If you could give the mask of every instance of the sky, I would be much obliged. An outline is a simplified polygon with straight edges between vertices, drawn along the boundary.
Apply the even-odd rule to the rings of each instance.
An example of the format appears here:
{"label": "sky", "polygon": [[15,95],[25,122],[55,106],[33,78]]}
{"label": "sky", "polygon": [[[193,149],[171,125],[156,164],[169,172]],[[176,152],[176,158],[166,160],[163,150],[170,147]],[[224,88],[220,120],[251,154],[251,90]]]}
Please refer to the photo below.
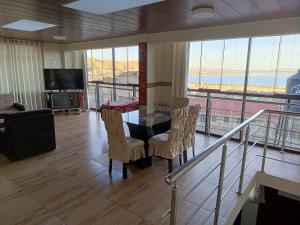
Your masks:
{"label": "sky", "polygon": [[[277,62],[280,69],[296,69],[300,68],[300,35],[283,35],[280,41],[280,36],[262,37],[253,38],[252,45],[251,54],[250,69],[257,70],[276,70]],[[223,63],[223,68],[234,69],[245,69],[247,56],[248,42],[248,38],[242,38],[240,39],[217,40],[215,41],[191,42],[190,47],[190,67],[195,68],[199,68],[200,66],[201,44],[202,46],[202,64],[203,68],[221,68]],[[224,55],[224,63],[222,61],[224,48],[225,48]],[[280,45],[280,51],[279,58],[278,60],[279,47]]]}
{"label": "sky", "polygon": [[[255,71],[265,71],[286,70],[297,71],[300,67],[300,35],[286,35],[279,37],[281,36],[261,37],[252,38],[252,43],[250,63],[250,70]],[[201,64],[203,69],[227,69],[244,71],[246,67],[247,54],[249,38],[241,38],[237,39],[190,42],[189,68],[200,69],[200,58],[202,59]],[[138,61],[138,46],[131,46],[129,47],[125,47],[115,48],[115,54],[116,60],[125,61],[127,60],[127,53],[130,60]],[[100,60],[112,60],[112,51],[111,47],[106,49],[93,49],[93,57],[94,57]],[[88,51],[88,58],[90,54],[90,51]],[[278,56],[279,50],[280,48],[280,53]]]}
{"label": "sky", "polygon": [[[126,61],[127,59],[127,53],[129,61],[138,61],[138,46],[131,46],[129,47],[125,47],[115,48],[115,56],[116,60],[121,61]],[[107,48],[105,49],[93,49],[92,51],[93,57],[101,61],[103,56],[103,60],[112,60],[112,50],[111,48]],[[89,57],[91,56],[91,52],[89,49],[87,52],[87,56]]]}

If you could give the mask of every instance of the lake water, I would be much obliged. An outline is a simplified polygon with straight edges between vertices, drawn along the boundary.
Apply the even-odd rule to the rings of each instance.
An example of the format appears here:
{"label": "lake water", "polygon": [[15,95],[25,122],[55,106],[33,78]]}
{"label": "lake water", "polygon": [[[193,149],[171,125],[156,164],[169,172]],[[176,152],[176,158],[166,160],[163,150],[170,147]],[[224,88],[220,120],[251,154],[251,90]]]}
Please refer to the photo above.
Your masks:
{"label": "lake water", "polygon": [[[251,76],[250,74],[248,82],[248,85],[267,86],[273,86],[275,81],[275,76],[273,75],[257,75]],[[200,81],[202,83],[206,83],[217,84],[221,83],[221,76],[218,74],[210,74],[208,75],[201,75],[200,79],[198,75],[189,75],[188,78],[188,82],[197,83]],[[225,74],[227,75],[223,75],[222,84],[232,84],[243,85],[244,83],[245,76],[239,75],[229,75]],[[287,78],[291,76],[292,75],[279,75],[278,78],[277,82],[277,86],[285,87]]]}

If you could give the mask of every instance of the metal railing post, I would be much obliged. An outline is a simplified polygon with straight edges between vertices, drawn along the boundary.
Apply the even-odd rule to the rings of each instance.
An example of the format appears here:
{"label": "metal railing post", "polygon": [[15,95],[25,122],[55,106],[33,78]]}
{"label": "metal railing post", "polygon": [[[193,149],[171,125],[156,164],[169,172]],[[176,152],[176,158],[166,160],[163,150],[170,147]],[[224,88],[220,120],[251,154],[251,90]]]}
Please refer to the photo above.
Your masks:
{"label": "metal railing post", "polygon": [[100,93],[99,92],[100,88],[99,90],[99,85],[100,84],[96,83],[96,88],[95,93],[96,91],[96,97],[95,95],[96,99],[96,109],[97,111],[100,107],[100,101],[99,103],[100,99]]}
{"label": "metal railing post", "polygon": [[267,152],[268,142],[269,134],[270,124],[271,118],[271,114],[269,113],[268,115],[267,124],[265,138],[264,144],[264,148],[262,162],[261,172],[264,172],[265,168],[266,152]]}
{"label": "metal railing post", "polygon": [[205,134],[209,136],[210,135],[210,131],[211,117],[211,101],[210,94],[211,93],[207,92],[207,96],[206,111],[205,127]]}
{"label": "metal railing post", "polygon": [[136,98],[136,88],[137,87],[133,86],[133,97]]}
{"label": "metal railing post", "polygon": [[288,123],[289,117],[290,116],[286,115],[284,117],[284,123],[283,134],[282,145],[281,149],[281,153],[284,153],[285,146],[286,140],[287,127]]}
{"label": "metal railing post", "polygon": [[248,125],[246,129],[245,139],[244,142],[244,146],[242,162],[241,169],[240,179],[239,183],[238,194],[242,194],[242,190],[244,177],[246,161],[248,148],[249,136],[250,130],[250,126]]}
{"label": "metal railing post", "polygon": [[177,200],[178,186],[177,186],[175,181],[172,188],[172,192],[171,207],[170,224],[171,225],[176,225],[177,211]]}
{"label": "metal railing post", "polygon": [[226,141],[223,146],[221,162],[220,169],[219,179],[218,188],[216,204],[214,219],[214,225],[218,225],[218,222],[220,210],[221,201],[222,197],[222,193],[224,178],[225,167],[226,161],[227,150]]}

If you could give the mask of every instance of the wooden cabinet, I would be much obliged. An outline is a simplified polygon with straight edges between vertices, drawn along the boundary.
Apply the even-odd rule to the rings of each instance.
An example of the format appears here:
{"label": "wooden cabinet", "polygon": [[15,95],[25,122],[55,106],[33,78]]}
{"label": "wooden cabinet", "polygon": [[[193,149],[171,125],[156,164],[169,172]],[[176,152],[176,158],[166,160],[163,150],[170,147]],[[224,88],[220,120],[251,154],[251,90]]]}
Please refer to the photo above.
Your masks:
{"label": "wooden cabinet", "polygon": [[83,97],[84,93],[82,92],[47,92],[47,97],[48,107],[51,109],[79,109],[83,108]]}

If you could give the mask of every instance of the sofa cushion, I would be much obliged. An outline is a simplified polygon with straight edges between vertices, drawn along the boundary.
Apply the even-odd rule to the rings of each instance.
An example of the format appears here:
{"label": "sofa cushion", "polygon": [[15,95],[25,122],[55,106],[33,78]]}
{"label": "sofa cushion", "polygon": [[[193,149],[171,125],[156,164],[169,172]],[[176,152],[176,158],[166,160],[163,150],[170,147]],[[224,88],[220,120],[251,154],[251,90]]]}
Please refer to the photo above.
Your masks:
{"label": "sofa cushion", "polygon": [[14,102],[13,101],[13,96],[10,94],[1,94],[0,97],[0,108],[1,112],[3,110],[10,110],[12,107]]}
{"label": "sofa cushion", "polygon": [[12,107],[10,108],[8,108],[4,110],[0,110],[0,114],[9,114],[18,112],[20,111]]}

